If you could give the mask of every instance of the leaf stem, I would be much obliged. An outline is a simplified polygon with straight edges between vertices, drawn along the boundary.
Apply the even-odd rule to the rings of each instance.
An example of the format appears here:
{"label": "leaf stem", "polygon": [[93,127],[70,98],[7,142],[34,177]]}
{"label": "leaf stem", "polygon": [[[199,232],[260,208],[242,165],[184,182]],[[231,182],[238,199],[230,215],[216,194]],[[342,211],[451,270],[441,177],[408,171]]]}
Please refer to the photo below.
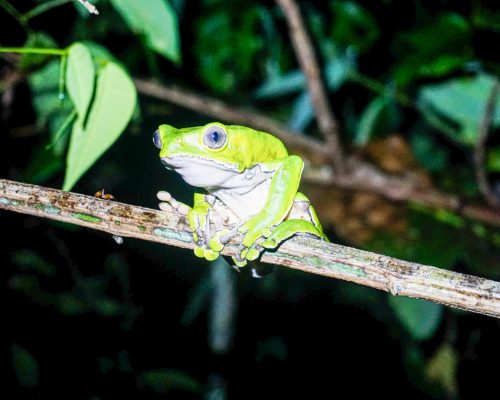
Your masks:
{"label": "leaf stem", "polygon": [[0,47],[0,53],[18,53],[41,54],[45,54],[63,56],[67,55],[67,49],[45,48],[41,48],[19,47]]}

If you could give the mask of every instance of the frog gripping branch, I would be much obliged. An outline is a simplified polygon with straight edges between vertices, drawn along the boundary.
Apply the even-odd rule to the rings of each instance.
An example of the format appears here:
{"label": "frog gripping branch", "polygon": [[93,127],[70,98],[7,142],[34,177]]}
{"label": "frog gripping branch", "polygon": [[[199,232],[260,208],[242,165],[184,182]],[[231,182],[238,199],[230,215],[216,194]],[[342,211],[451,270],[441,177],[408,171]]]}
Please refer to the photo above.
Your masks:
{"label": "frog gripping branch", "polygon": [[[301,157],[289,154],[281,141],[272,135],[241,126],[228,126],[216,122],[198,127],[177,129],[169,125],[161,125],[153,136],[153,142],[160,150],[160,158],[166,168],[176,171],[190,185],[204,189],[207,193],[195,193],[193,208],[176,201],[166,192],[160,191],[157,197],[161,200],[160,209],[185,208],[196,244],[195,255],[210,260],[215,260],[228,241],[238,235],[242,237],[239,254],[233,258],[235,266],[241,267],[258,258],[264,249],[274,249],[284,241],[298,234],[311,235],[323,240],[327,240],[316,214],[307,197],[298,191],[303,165]],[[227,230],[224,225],[233,225],[233,229]]]}

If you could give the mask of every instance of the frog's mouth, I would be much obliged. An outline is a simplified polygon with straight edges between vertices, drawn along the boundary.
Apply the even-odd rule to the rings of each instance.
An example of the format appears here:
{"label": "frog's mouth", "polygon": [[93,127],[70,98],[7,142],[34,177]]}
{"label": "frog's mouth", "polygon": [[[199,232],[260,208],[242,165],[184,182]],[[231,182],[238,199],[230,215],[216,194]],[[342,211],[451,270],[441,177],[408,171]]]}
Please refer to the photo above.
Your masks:
{"label": "frog's mouth", "polygon": [[160,158],[163,164],[167,169],[176,171],[189,185],[197,187],[220,187],[231,178],[239,173],[236,165],[228,163],[224,163],[199,157],[182,155],[183,156],[165,157]]}

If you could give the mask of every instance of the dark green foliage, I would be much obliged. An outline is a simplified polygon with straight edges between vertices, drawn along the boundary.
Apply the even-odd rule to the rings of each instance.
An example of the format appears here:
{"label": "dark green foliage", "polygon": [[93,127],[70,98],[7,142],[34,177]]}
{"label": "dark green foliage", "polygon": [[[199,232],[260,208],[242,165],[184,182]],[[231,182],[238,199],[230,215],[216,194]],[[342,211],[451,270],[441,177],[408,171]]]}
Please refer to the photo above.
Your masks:
{"label": "dark green foliage", "polygon": [[[4,366],[9,370],[4,391],[12,390],[18,398],[44,397],[111,398],[253,398],[286,397],[317,398],[349,391],[353,397],[384,396],[418,398],[482,398],[481,388],[495,390],[498,358],[498,324],[490,319],[419,300],[396,297],[362,286],[325,279],[279,268],[260,282],[226,268],[222,261],[206,267],[189,252],[128,239],[119,247],[109,235],[0,212],[0,224],[6,234],[0,253],[6,301],[4,352]],[[150,138],[157,125],[192,126],[209,122],[205,116],[141,96],[139,113],[133,77],[151,78],[219,98],[235,106],[244,105],[283,122],[302,135],[318,136],[305,76],[298,66],[283,13],[274,2],[206,0],[146,1],[95,1],[100,16],[90,15],[78,1],[39,1],[19,2],[0,1],[1,45],[33,49],[17,58],[11,54],[1,59],[0,91],[2,96],[0,176],[55,187],[73,188],[90,195],[103,188],[121,201],[155,207],[155,191],[166,188],[182,201],[191,202],[192,190],[162,168]],[[475,178],[473,156],[485,107],[500,70],[497,46],[500,39],[500,13],[495,2],[369,2],[333,0],[328,2],[298,1],[346,147],[362,157],[372,145],[398,134],[410,154],[390,154],[406,160],[393,173],[410,177],[419,173],[432,188],[461,196],[467,202],[484,203]],[[410,203],[396,205],[380,200],[370,211],[391,207],[395,210],[364,241],[345,233],[347,224],[366,227],[369,217],[359,216],[351,203],[343,212],[353,218],[326,228],[332,240],[404,259],[494,279],[500,279],[500,235],[499,228],[465,219],[454,213]],[[491,187],[498,193],[500,166],[500,99],[491,118],[485,163]],[[325,191],[321,196],[338,196]]]}

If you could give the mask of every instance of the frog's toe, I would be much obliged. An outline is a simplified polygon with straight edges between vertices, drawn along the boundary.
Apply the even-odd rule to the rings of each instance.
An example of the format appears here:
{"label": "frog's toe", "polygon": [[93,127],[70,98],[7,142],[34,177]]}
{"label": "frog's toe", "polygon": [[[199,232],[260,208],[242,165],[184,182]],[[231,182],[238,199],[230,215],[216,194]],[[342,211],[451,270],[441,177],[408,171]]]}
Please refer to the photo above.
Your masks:
{"label": "frog's toe", "polygon": [[195,245],[194,250],[195,255],[200,258],[205,258],[204,252],[205,254],[205,248],[201,246]]}
{"label": "frog's toe", "polygon": [[213,261],[216,260],[219,256],[219,252],[211,250],[212,249],[204,249],[204,258],[209,261]]}
{"label": "frog's toe", "polygon": [[158,191],[157,194],[157,198],[160,200],[159,207],[162,211],[167,211],[171,212],[173,210],[184,213],[189,213],[191,209],[189,206],[174,199],[170,193],[165,191]]}
{"label": "frog's toe", "polygon": [[230,236],[228,236],[229,232],[229,231],[225,229],[218,232],[212,237],[211,237],[209,241],[209,245],[210,249],[211,249],[218,252],[222,251],[225,245],[229,240]]}
{"label": "frog's toe", "polygon": [[263,249],[261,246],[257,244],[253,246],[246,252],[245,258],[249,261],[253,261],[257,259],[260,255]]}
{"label": "frog's toe", "polygon": [[170,193],[166,191],[158,191],[157,194],[157,198],[161,201],[166,202],[170,202],[168,201],[172,200],[172,197]]}
{"label": "frog's toe", "polygon": [[247,265],[247,260],[243,258],[240,258],[239,254],[238,256],[233,256],[232,258],[233,262],[236,267],[241,268]]}
{"label": "frog's toe", "polygon": [[277,247],[279,243],[277,243],[275,239],[271,238],[268,238],[261,243],[261,246],[266,249],[273,249]]}

